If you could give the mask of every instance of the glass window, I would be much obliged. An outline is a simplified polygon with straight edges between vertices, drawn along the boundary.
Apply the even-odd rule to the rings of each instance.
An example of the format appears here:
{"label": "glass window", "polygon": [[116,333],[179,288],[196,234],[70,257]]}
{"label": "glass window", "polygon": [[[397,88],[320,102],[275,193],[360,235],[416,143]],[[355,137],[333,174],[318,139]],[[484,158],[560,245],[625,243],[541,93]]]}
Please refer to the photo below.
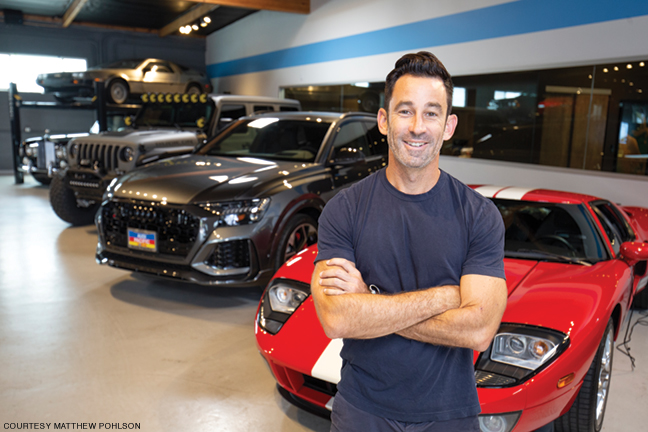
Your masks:
{"label": "glass window", "polygon": [[[648,60],[642,61],[619,61],[611,64],[454,77],[453,112],[460,118],[453,138],[444,143],[440,154],[460,157],[499,160],[561,167],[642,175],[648,175]],[[307,86],[282,89],[285,96],[299,100],[305,110],[377,112],[378,108],[384,105],[384,82],[327,86]]]}
{"label": "glass window", "polygon": [[282,89],[283,98],[296,99],[300,101],[304,111],[361,112],[377,113],[379,109],[384,103],[384,83],[357,83],[346,85],[292,87]]}
{"label": "glass window", "polygon": [[371,155],[371,151],[367,142],[366,131],[362,123],[358,121],[353,121],[343,124],[338,129],[333,144],[333,158],[336,159],[343,153],[347,154],[352,153],[357,153],[362,154],[365,158]]}
{"label": "glass window", "polygon": [[254,105],[253,109],[253,113],[259,113],[271,111],[274,111],[274,107],[270,105]]}
{"label": "glass window", "polygon": [[559,260],[563,257],[586,260],[592,262],[605,258],[605,253],[591,220],[582,205],[545,203],[499,199],[493,199],[502,216],[505,227],[505,250],[506,256],[519,258],[540,259],[552,259],[551,255],[560,255],[554,259]]}
{"label": "glass window", "polygon": [[626,220],[618,210],[608,201],[600,201],[592,204],[605,218],[612,226],[622,242],[630,241],[634,241],[636,237],[634,231]]}
{"label": "glass window", "polygon": [[226,126],[233,121],[247,114],[245,105],[233,104],[225,104],[221,106],[220,116],[218,120],[218,125],[217,129],[221,129]]}
{"label": "glass window", "polygon": [[229,129],[224,136],[222,135],[208,144],[199,152],[200,154],[238,156],[306,162],[313,162],[316,155],[328,130],[330,123],[295,120],[280,120],[266,117],[243,122]]}
{"label": "glass window", "polygon": [[44,88],[35,83],[39,74],[62,72],[82,72],[87,70],[87,63],[85,59],[77,58],[70,58],[47,56],[8,54],[0,53],[0,87],[0,91],[8,91],[10,83],[16,83],[18,92],[25,93],[29,92],[34,93],[44,93]]}
{"label": "glass window", "polygon": [[378,126],[376,122],[363,122],[367,130],[367,134],[366,135],[368,143],[368,149],[367,154],[372,155],[379,155],[383,156],[388,154],[388,145],[386,136],[379,131]]}

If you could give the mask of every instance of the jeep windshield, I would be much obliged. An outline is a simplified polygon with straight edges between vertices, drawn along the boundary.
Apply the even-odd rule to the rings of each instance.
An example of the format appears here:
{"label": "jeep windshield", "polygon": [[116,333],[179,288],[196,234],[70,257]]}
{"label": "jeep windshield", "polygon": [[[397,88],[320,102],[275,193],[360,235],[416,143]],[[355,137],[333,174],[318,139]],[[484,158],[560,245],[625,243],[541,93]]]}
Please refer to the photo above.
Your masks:
{"label": "jeep windshield", "polygon": [[242,157],[254,157],[279,160],[291,160],[303,162],[313,162],[330,126],[330,122],[287,119],[280,119],[272,117],[259,118],[244,120],[233,126],[197,152],[202,155]]}
{"label": "jeep windshield", "polygon": [[195,128],[200,129],[207,128],[214,111],[214,104],[209,99],[207,103],[153,103],[145,104],[135,119],[135,126],[141,128],[159,128],[163,127],[176,128]]}
{"label": "jeep windshield", "polygon": [[587,211],[582,205],[525,201],[498,199],[492,199],[502,215],[505,226],[505,255],[510,258],[529,259],[549,261],[569,262],[588,265],[606,258],[605,248],[592,220],[588,215]]}

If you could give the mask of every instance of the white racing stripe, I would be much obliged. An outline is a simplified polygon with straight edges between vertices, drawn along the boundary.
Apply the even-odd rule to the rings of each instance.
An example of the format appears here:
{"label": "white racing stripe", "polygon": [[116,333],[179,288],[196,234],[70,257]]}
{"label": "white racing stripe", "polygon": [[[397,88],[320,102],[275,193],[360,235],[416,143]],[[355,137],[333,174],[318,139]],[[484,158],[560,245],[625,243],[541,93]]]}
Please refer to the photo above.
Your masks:
{"label": "white racing stripe", "polygon": [[494,196],[495,198],[515,200],[521,200],[524,196],[535,188],[528,188],[510,187],[502,190]]}
{"label": "white racing stripe", "polygon": [[332,339],[315,364],[311,371],[311,376],[331,383],[336,384],[340,381],[341,374],[342,361],[340,354],[343,344],[342,339]]}
{"label": "white racing stripe", "polygon": [[494,195],[501,190],[506,188],[506,186],[501,186],[485,185],[487,186],[482,186],[474,189],[475,191],[479,193],[483,196],[487,198],[493,198]]}

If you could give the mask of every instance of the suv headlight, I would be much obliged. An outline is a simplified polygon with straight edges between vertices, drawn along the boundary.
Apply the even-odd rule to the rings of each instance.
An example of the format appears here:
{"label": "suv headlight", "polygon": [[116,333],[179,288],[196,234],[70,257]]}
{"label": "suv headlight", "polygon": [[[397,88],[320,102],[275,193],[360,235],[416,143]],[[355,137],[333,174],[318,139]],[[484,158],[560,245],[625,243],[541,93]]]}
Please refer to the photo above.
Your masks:
{"label": "suv headlight", "polygon": [[35,157],[37,156],[38,148],[38,143],[32,143],[30,144],[26,144],[24,147],[26,156],[31,157]]}
{"label": "suv headlight", "polygon": [[261,219],[269,206],[270,202],[270,198],[256,199],[232,202],[198,203],[201,208],[219,217],[218,222],[219,225],[235,226],[255,223]]}
{"label": "suv headlight", "polygon": [[78,146],[76,143],[72,143],[74,144],[69,145],[69,150],[68,152],[71,159],[76,159],[78,152]]}
{"label": "suv headlight", "polygon": [[129,162],[133,160],[134,156],[134,152],[132,148],[130,147],[125,147],[120,151],[119,156],[120,154],[120,159],[125,162]]}
{"label": "suv headlight", "polygon": [[59,160],[66,160],[67,158],[67,153],[66,146],[64,145],[55,145],[55,157]]}
{"label": "suv headlight", "polygon": [[258,318],[259,325],[265,330],[272,334],[276,334],[288,319],[310,294],[310,285],[295,280],[278,278],[271,281],[263,296]]}
{"label": "suv headlight", "polygon": [[570,339],[566,334],[551,329],[517,324],[507,324],[503,323],[488,350],[481,354],[475,366],[475,375],[478,387],[505,387],[517,385],[527,380],[549,365],[569,347]]}

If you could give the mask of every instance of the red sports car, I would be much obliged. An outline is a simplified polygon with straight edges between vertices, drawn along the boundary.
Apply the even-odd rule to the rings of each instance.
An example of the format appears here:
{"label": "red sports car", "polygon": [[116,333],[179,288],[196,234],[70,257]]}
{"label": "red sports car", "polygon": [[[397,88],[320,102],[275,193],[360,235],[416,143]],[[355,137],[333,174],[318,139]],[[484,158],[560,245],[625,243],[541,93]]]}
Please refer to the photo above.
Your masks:
{"label": "red sports car", "polygon": [[[606,200],[587,195],[546,190],[488,186],[472,186],[481,194],[493,200],[500,211],[505,224],[505,265],[509,297],[500,328],[489,348],[484,353],[474,352],[475,377],[482,409],[480,425],[483,432],[521,432],[554,427],[556,431],[599,431],[602,426],[611,377],[614,342],[621,330],[633,300],[641,308],[647,308],[648,289],[644,290],[647,281],[648,239],[648,208],[620,207]],[[298,406],[324,415],[330,410],[340,376],[342,340],[327,338],[318,321],[309,286],[317,250],[315,246],[304,250],[280,268],[266,289],[259,306],[255,327],[256,339],[260,352],[269,365],[282,395]]]}

